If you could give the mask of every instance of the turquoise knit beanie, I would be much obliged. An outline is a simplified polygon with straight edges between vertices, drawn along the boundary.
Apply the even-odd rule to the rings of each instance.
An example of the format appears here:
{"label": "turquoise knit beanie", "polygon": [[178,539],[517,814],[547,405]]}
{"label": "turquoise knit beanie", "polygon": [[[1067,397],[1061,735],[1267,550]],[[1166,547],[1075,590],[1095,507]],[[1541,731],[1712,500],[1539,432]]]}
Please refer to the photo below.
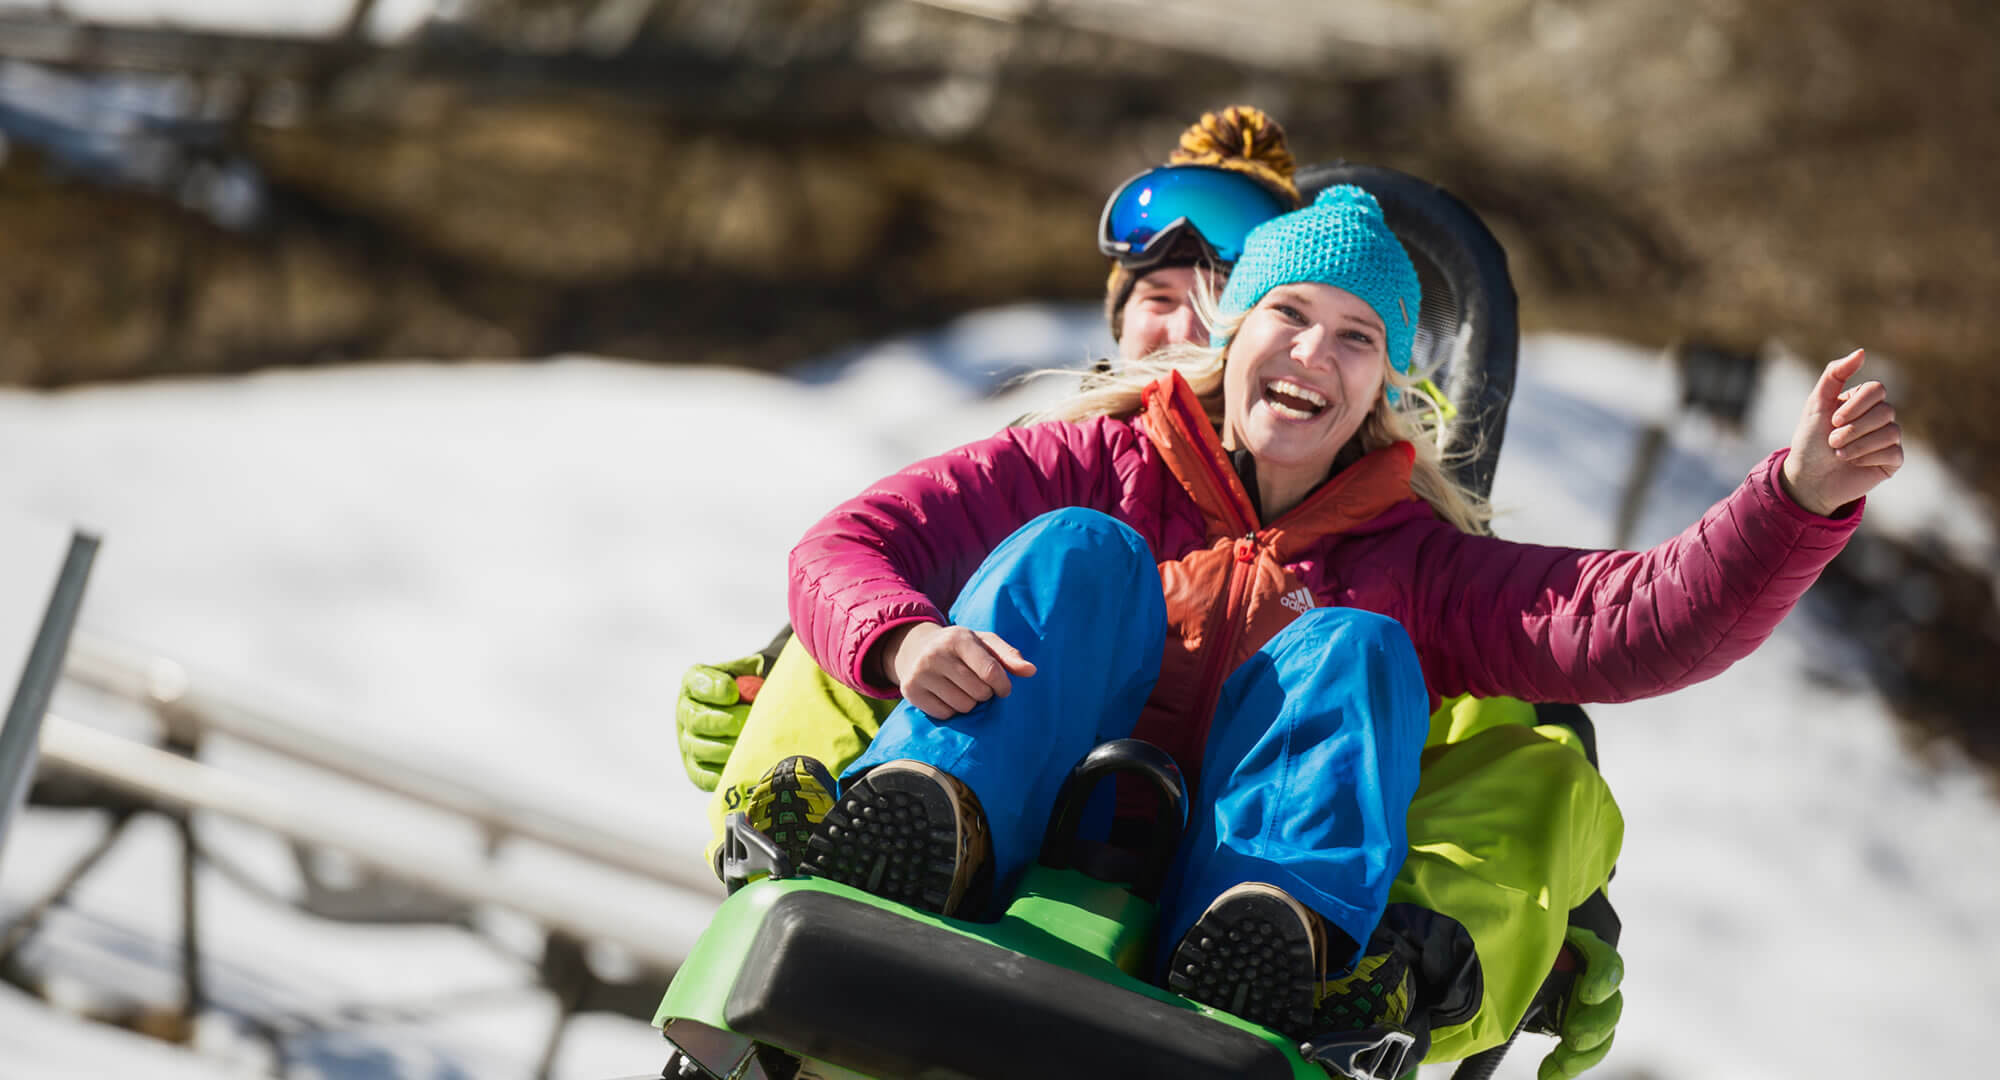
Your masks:
{"label": "turquoise knit beanie", "polygon": [[[1398,372],[1408,375],[1422,294],[1412,261],[1387,224],[1375,197],[1355,185],[1337,185],[1322,191],[1310,206],[1269,220],[1251,231],[1219,302],[1220,315],[1229,319],[1251,310],[1274,286],[1302,282],[1324,283],[1345,290],[1366,302],[1384,323],[1388,359]],[[1215,345],[1226,344],[1227,338],[1218,336]],[[1390,387],[1391,404],[1399,395]]]}

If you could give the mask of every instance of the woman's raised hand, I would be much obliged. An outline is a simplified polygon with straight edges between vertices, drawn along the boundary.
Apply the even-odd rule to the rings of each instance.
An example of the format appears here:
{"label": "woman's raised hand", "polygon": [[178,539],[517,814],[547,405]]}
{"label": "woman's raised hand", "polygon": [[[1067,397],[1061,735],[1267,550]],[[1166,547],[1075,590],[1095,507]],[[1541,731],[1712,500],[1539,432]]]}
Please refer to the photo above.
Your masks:
{"label": "woman's raised hand", "polygon": [[1011,691],[1011,676],[1031,677],[1037,669],[1012,646],[994,633],[926,622],[910,624],[892,631],[882,642],[882,667],[910,703],[935,720],[961,714],[996,695],[1006,697]]}
{"label": "woman's raised hand", "polygon": [[1858,350],[1827,365],[1808,395],[1781,475],[1786,492],[1802,507],[1816,514],[1829,515],[1864,495],[1899,469],[1904,459],[1899,428],[1881,382],[1872,381],[1848,389],[1845,384],[1860,371],[1865,358],[1864,350]]}

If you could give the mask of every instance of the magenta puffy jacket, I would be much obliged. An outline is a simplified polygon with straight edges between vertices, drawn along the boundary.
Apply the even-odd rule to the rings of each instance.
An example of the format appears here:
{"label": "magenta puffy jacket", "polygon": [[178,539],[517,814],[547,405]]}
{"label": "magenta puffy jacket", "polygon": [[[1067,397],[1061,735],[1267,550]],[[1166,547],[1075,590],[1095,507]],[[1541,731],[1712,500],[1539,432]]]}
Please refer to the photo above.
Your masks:
{"label": "magenta puffy jacket", "polygon": [[[1283,570],[1310,588],[1319,606],[1347,605],[1396,618],[1411,635],[1434,700],[1463,693],[1555,702],[1611,702],[1656,695],[1714,676],[1763,642],[1857,527],[1861,506],[1836,520],[1812,514],[1794,503],[1778,485],[1783,450],[1760,462],[1740,487],[1677,537],[1642,553],[1546,547],[1464,534],[1438,518],[1420,501],[1401,501],[1361,523],[1291,548]],[[1073,506],[1102,510],[1135,529],[1165,564],[1213,542],[1215,508],[1199,506],[1184,478],[1202,455],[1220,460],[1222,450],[1204,423],[1204,445],[1155,437],[1166,404],[1191,400],[1182,384],[1155,397],[1140,417],[1019,427],[923,461],[877,483],[814,525],[791,553],[790,618],[808,650],[829,674],[862,692],[889,698],[896,690],[864,680],[862,659],[881,633],[912,620],[937,621],[988,551],[1042,512]]]}

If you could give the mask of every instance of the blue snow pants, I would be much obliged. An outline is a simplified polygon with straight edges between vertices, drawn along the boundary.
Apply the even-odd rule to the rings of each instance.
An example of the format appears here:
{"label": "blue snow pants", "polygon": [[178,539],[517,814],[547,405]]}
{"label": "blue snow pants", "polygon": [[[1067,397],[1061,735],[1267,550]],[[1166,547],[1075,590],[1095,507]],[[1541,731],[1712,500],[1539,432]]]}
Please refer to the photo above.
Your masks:
{"label": "blue snow pants", "polygon": [[[1208,736],[1183,848],[1161,897],[1160,955],[1163,960],[1208,904],[1231,885],[1258,880],[1281,887],[1365,946],[1407,852],[1406,813],[1415,792],[1430,712],[1417,657],[1405,631],[1393,619],[1356,609],[1322,608],[1307,611],[1244,662],[1224,684]],[[1097,743],[1129,736],[1158,676],[1166,629],[1163,591],[1153,555],[1142,536],[1105,514],[1073,507],[1039,516],[997,546],[968,581],[948,614],[953,624],[998,634],[1038,667],[1035,676],[1012,679],[1012,691],[940,723],[904,701],[889,715],[869,749],[844,772],[843,782],[887,761],[914,758],[951,773],[976,793],[989,821],[996,888],[1005,896],[1037,854],[1056,794],[1071,768]],[[1359,946],[1351,956],[1329,958],[1337,970],[1359,958]]]}

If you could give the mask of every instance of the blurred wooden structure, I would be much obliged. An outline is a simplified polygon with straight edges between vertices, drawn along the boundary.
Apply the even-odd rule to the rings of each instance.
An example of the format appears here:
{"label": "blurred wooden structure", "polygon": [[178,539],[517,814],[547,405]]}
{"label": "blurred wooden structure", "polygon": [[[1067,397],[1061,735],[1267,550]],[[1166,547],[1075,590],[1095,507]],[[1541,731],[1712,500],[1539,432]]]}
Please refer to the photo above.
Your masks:
{"label": "blurred wooden structure", "polygon": [[[1921,0],[1889,10],[1867,0],[1779,0],[1757,5],[1388,0],[1319,5],[1181,0],[470,0],[392,40],[375,33],[382,5],[349,0],[316,38],[83,24],[59,13],[0,16],[0,63],[94,78],[168,78],[188,100],[183,119],[146,117],[144,153],[182,162],[147,181],[152,199],[65,186],[62,155],[18,134],[0,181],[0,221],[38,274],[0,272],[0,302],[34,316],[0,328],[0,379],[33,384],[381,356],[535,356],[575,350],[778,366],[863,336],[936,323],[971,307],[1032,296],[1089,298],[1103,274],[1086,234],[1104,188],[1167,152],[1178,129],[1204,109],[1240,99],[1265,105],[1289,125],[1302,160],[1366,159],[1434,178],[1478,207],[1510,246],[1529,321],[1665,346],[1688,339],[1753,353],[1775,337],[1809,356],[1861,341],[1918,372],[1915,410],[1965,462],[2000,461],[2000,438],[1956,407],[1970,395],[1992,406],[1994,320],[1983,299],[2000,280],[2000,210],[1969,181],[2000,166],[2000,27],[1985,0]],[[256,196],[219,230],[200,216],[223,165]],[[1966,470],[1992,496],[2000,469]]]}
{"label": "blurred wooden structure", "polygon": [[[203,691],[167,658],[135,654],[86,636],[48,667],[82,689],[143,708],[156,722],[156,742],[127,737],[58,715],[47,716],[33,800],[38,806],[109,813],[109,825],[97,842],[0,928],[0,975],[33,989],[40,981],[21,951],[142,814],[160,814],[174,824],[179,840],[181,998],[175,1015],[155,1015],[143,1025],[157,1033],[191,1035],[195,1017],[213,1006],[204,973],[197,867],[211,865],[239,889],[325,920],[380,925],[430,923],[477,929],[481,911],[507,911],[545,933],[541,957],[528,959],[536,981],[558,998],[557,1020],[544,1045],[538,1075],[548,1075],[569,1020],[580,1011],[612,1009],[646,1020],[722,889],[718,881],[691,860],[672,858],[655,843],[504,798]],[[285,787],[204,763],[201,749],[219,739],[247,745],[339,778],[359,794],[388,799],[409,822],[423,817],[467,823],[485,838],[481,850],[459,851],[344,819],[338,808]],[[230,819],[277,836],[295,855],[301,888],[296,893],[275,889],[202,839],[196,814]],[[535,872],[504,868],[496,857],[523,846],[559,854],[587,875],[550,877],[546,859]],[[607,975],[592,964],[593,949],[613,948],[634,970]]]}
{"label": "blurred wooden structure", "polygon": [[[1226,36],[1237,56],[1216,55],[1216,17],[1206,5],[865,3],[860,0],[483,2],[389,42],[368,35],[369,6],[361,0],[320,38],[77,23],[62,15],[0,16],[0,60],[24,82],[54,83],[38,100],[117,87],[120,102],[173,100],[173,107],[135,117],[37,116],[0,81],[0,124],[14,110],[16,152],[0,175],[0,224],[40,272],[0,270],[0,296],[38,316],[0,329],[0,379],[34,385],[383,356],[537,356],[574,351],[779,367],[858,339],[940,323],[965,310],[1034,296],[1090,298],[1105,272],[1087,234],[1104,189],[1164,154],[1200,111],[1247,97],[1328,139],[1380,112],[1408,111],[1441,94],[1430,19],[1381,2],[1309,13],[1258,0],[1276,18]],[[75,252],[100,252],[86,271]]]}

